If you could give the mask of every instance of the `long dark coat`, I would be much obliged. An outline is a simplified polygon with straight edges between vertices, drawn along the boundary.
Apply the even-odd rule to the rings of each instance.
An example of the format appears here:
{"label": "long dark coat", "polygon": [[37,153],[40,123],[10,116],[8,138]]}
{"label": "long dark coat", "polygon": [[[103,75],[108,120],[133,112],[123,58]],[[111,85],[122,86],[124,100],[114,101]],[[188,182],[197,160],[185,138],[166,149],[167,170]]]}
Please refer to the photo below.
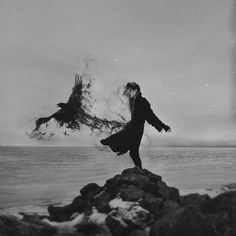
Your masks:
{"label": "long dark coat", "polygon": [[146,121],[153,126],[160,132],[166,125],[161,121],[157,117],[153,112],[147,99],[142,96],[141,92],[139,92],[134,99],[133,105],[131,111],[131,119],[124,128],[120,131],[110,136],[103,141],[115,152],[122,153],[128,152],[126,151],[139,147],[142,138],[144,127],[145,120]]}

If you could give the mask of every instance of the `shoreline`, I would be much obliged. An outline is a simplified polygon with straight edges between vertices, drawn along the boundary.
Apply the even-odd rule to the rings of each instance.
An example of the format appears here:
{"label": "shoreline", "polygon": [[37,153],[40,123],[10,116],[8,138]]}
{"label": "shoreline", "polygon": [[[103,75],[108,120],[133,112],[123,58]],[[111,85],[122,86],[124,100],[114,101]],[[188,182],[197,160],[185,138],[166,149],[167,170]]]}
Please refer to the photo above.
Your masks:
{"label": "shoreline", "polygon": [[[236,184],[232,184],[228,185],[229,192],[222,193],[213,198],[206,194],[193,193],[182,196],[177,188],[168,186],[163,180],[161,176],[155,174],[146,169],[141,170],[136,167],[126,169],[113,177],[106,180],[105,184],[102,187],[95,183],[89,183],[81,188],[79,194],[73,200],[68,203],[64,203],[60,206],[56,205],[50,205],[42,211],[43,207],[35,208],[36,212],[26,212],[23,208],[15,215],[11,214],[9,215],[0,214],[0,234],[4,236],[16,235],[33,236],[66,236],[64,235],[77,236],[95,235],[100,236],[149,236],[160,235],[165,236],[174,235],[189,235],[200,236],[205,235],[232,236],[236,234],[236,229],[234,223],[234,217],[236,214],[236,191],[230,191],[235,190]],[[218,226],[220,222],[221,227]]]}
{"label": "shoreline", "polygon": [[[31,204],[14,206],[10,207],[10,206],[0,208],[0,215],[13,215],[17,217],[21,217],[21,215],[19,215],[19,212],[24,212],[28,214],[43,214],[41,215],[47,214],[47,206],[51,204],[58,207],[69,204],[76,195],[74,192],[73,196],[69,197],[65,199],[57,199],[57,201],[52,201],[38,200],[38,204]],[[230,184],[222,185],[216,188],[196,189],[179,189],[180,196],[184,197],[190,194],[194,194],[196,193],[202,195],[208,194],[211,198],[213,198],[223,193],[226,193],[232,191],[236,191],[236,183],[228,183]]]}

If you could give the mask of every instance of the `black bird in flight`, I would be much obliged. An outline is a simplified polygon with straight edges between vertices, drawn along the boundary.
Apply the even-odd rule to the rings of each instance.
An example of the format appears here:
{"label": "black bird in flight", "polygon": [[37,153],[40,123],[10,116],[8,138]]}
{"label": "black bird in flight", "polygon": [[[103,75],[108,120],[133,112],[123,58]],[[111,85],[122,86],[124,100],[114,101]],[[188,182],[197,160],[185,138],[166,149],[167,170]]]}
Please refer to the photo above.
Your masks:
{"label": "black bird in flight", "polygon": [[94,131],[98,134],[104,131],[108,131],[110,133],[124,127],[125,123],[114,120],[110,120],[99,118],[96,116],[90,114],[90,110],[92,106],[91,102],[92,98],[90,91],[92,84],[91,80],[87,83],[83,83],[83,75],[75,74],[75,83],[73,89],[72,87],[72,92],[67,103],[58,103],[57,106],[61,108],[56,112],[48,117],[44,117],[37,119],[35,123],[36,127],[33,131],[35,132],[39,131],[41,125],[46,124],[52,119],[56,120],[60,127],[64,126],[64,127],[73,131],[77,130],[81,130],[81,125],[85,125],[89,127],[93,131]]}

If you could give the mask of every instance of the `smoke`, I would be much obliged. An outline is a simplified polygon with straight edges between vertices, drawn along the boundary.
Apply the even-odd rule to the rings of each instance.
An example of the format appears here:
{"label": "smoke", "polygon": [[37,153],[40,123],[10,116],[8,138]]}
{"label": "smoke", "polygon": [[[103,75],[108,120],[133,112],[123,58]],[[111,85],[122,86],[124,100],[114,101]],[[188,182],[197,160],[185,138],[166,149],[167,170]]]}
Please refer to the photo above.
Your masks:
{"label": "smoke", "polygon": [[130,118],[130,112],[128,108],[128,100],[126,99],[122,96],[123,92],[124,86],[119,86],[118,88],[110,93],[106,99],[105,97],[104,105],[106,108],[106,114],[104,114],[110,118],[112,118],[113,117],[122,121],[127,122]]}
{"label": "smoke", "polygon": [[[119,105],[113,106],[113,110],[111,110],[111,106],[112,102],[110,103],[111,98],[104,99],[105,103],[106,116],[98,116],[92,112],[92,109],[96,100],[91,92],[91,88],[93,87],[95,79],[93,78],[91,74],[84,73],[81,75],[75,74],[75,83],[71,94],[67,103],[62,102],[56,105],[61,108],[54,113],[46,117],[42,117],[38,118],[35,122],[35,126],[34,130],[30,133],[26,133],[30,138],[34,138],[40,140],[49,140],[56,134],[55,130],[59,127],[59,130],[62,130],[63,134],[66,136],[70,135],[71,132],[80,131],[84,126],[89,128],[93,134],[98,136],[102,134],[111,134],[118,131],[124,127],[126,122],[125,118],[118,109]],[[119,90],[114,93],[119,98],[113,99],[118,105],[117,101],[120,101],[120,95]],[[51,128],[50,121],[52,120],[56,121],[56,127]],[[88,66],[86,64],[86,69]]]}
{"label": "smoke", "polygon": [[[121,123],[125,124],[130,120],[131,116],[128,106],[128,101],[123,95],[124,85],[120,85],[115,89],[110,92],[107,96],[105,96],[99,100],[99,104],[95,104],[94,108],[99,106],[99,112],[102,117],[109,120],[115,120]],[[107,147],[100,144],[100,142],[97,137],[93,139],[93,144],[96,149],[100,151],[103,151],[110,152],[110,148]],[[100,136],[105,137],[106,137],[111,134],[105,132]]]}
{"label": "smoke", "polygon": [[60,126],[54,119],[51,120],[45,124],[44,123],[36,133],[34,130],[31,132],[25,132],[26,135],[30,138],[35,139],[39,141],[50,141],[56,137],[64,138],[65,137],[70,135],[71,133],[72,132],[67,130],[64,126]]}
{"label": "smoke", "polygon": [[[91,108],[91,114],[92,114],[103,119],[114,120],[121,122],[127,122],[130,118],[130,113],[127,108],[128,102],[122,95],[124,89],[124,85],[121,85],[116,88],[112,88],[115,90],[108,91],[107,84],[104,78],[100,79],[97,75],[98,64],[96,59],[90,56],[88,56],[79,60],[78,71],[79,74],[83,73],[91,80],[93,77],[93,83],[90,89],[93,106]],[[103,94],[106,92],[107,90],[107,94]]]}
{"label": "smoke", "polygon": [[[56,104],[60,108],[54,113],[45,117],[46,113],[34,120],[36,125],[32,132],[26,132],[26,135],[31,138],[38,140],[48,141],[56,137],[66,137],[75,132],[80,132],[84,129],[89,129],[91,132],[91,136],[95,135],[97,137],[103,135],[110,135],[122,129],[130,118],[130,112],[128,108],[128,101],[122,97],[124,86],[119,86],[107,95],[103,93],[98,100],[96,97],[98,80],[96,76],[97,63],[95,59],[87,57],[79,60],[78,70],[81,74],[75,74],[75,83],[67,103],[63,102]],[[99,145],[94,141],[94,146],[98,147]]]}

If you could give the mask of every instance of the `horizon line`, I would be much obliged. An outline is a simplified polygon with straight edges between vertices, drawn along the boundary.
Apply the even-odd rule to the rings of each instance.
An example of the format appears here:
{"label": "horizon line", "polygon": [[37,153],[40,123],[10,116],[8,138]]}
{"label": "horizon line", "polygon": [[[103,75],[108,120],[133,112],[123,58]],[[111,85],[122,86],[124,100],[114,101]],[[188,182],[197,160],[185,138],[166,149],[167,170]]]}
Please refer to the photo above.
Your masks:
{"label": "horizon line", "polygon": [[[157,146],[144,147],[146,146],[141,146],[140,149],[145,148],[145,149],[147,148],[164,147],[203,147],[201,148],[208,147],[217,147],[222,148],[227,147],[232,148],[236,148],[236,145],[155,145]],[[0,147],[97,147],[93,145],[60,145],[0,145]]]}

